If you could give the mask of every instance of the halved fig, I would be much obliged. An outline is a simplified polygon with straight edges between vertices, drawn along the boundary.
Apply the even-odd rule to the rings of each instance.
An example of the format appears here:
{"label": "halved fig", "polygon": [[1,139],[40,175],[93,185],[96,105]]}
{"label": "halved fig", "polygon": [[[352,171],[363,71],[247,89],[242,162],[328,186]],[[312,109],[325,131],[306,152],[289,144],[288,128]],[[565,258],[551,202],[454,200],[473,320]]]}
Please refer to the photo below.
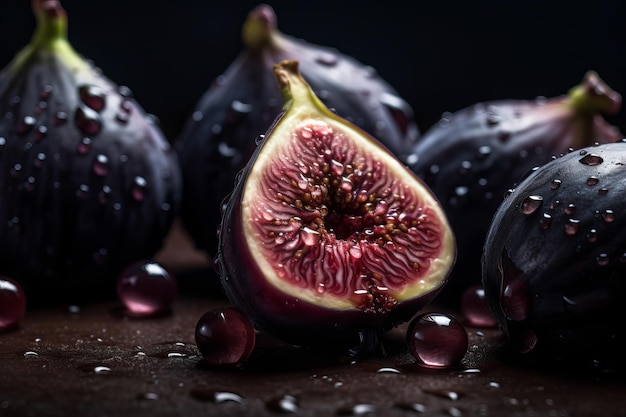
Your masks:
{"label": "halved fig", "polygon": [[374,138],[332,112],[320,101],[300,74],[297,60],[275,64],[275,76],[285,101],[284,113],[278,117],[248,163],[227,203],[220,232],[220,250],[217,258],[225,291],[231,301],[246,312],[257,327],[289,343],[304,345],[353,343],[360,332],[383,332],[401,322],[410,320],[420,308],[433,299],[445,283],[455,259],[455,240],[443,211],[434,195],[408,168]]}
{"label": "halved fig", "polygon": [[626,288],[626,208],[624,197],[626,190],[626,143],[620,142],[587,147],[562,156],[536,170],[517,186],[497,210],[486,240],[482,263],[484,291],[488,304],[515,350],[524,359],[555,365],[575,365],[578,370],[612,370],[626,367],[626,328],[623,322],[623,305]]}

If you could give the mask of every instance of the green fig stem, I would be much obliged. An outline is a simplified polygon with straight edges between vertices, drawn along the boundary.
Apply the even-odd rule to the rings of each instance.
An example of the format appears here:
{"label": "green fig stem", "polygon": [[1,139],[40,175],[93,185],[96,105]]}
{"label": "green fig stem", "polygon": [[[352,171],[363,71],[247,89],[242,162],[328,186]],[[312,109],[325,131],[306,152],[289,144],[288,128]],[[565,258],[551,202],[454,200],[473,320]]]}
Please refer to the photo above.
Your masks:
{"label": "green fig stem", "polygon": [[[302,76],[299,70],[299,62],[295,60],[285,60],[278,63],[273,66],[276,80],[284,102],[283,110],[287,111],[292,108],[296,107],[305,111],[309,111],[319,113],[332,118],[337,118],[315,94]],[[297,106],[292,105],[297,102]]]}
{"label": "green fig stem", "polygon": [[259,49],[272,44],[272,35],[276,32],[277,28],[276,15],[272,7],[266,4],[260,4],[249,13],[242,29],[242,39],[245,46],[251,50]]}
{"label": "green fig stem", "polygon": [[37,24],[30,43],[17,55],[12,64],[15,72],[34,54],[43,53],[58,54],[71,69],[77,69],[85,65],[84,61],[82,60],[69,43],[67,37],[67,16],[65,10],[59,0],[32,0],[32,11],[36,18]]}
{"label": "green fig stem", "polygon": [[614,115],[620,110],[621,104],[621,95],[610,88],[598,75],[595,71],[588,71],[585,75],[583,81],[577,86],[569,90],[568,97],[569,105],[578,112],[591,115],[598,114],[603,114]]}

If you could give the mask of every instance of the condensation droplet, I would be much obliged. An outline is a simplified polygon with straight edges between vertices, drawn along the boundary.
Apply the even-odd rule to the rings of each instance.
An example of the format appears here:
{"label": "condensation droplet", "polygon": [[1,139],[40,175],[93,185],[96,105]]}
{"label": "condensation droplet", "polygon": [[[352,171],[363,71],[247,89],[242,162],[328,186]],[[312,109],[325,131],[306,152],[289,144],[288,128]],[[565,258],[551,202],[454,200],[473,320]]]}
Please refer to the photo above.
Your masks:
{"label": "condensation droplet", "polygon": [[131,191],[131,195],[134,200],[140,202],[145,199],[145,195],[147,188],[147,182],[144,177],[139,176],[135,176],[133,186]]}
{"label": "condensation droplet", "polygon": [[234,100],[231,104],[231,108],[238,113],[246,114],[251,112],[253,110],[253,106],[251,105],[238,100]]}
{"label": "condensation droplet", "polygon": [[100,176],[104,176],[108,174],[109,168],[109,161],[107,156],[103,154],[98,154],[93,165],[93,170],[96,175]]}
{"label": "condensation droplet", "polygon": [[536,195],[530,195],[524,199],[520,207],[521,212],[525,215],[530,215],[536,212],[541,206],[543,202],[543,197]]}
{"label": "condensation droplet", "polygon": [[586,182],[588,184],[586,185],[592,186],[597,185],[599,181],[599,178],[595,177],[596,176],[592,176],[588,178]]}
{"label": "condensation droplet", "polygon": [[603,158],[599,155],[592,153],[590,153],[583,156],[583,157],[579,159],[579,162],[585,165],[591,166],[595,166],[600,164],[604,162]]}
{"label": "condensation droplet", "polygon": [[539,223],[541,229],[546,230],[551,226],[552,221],[552,217],[551,215],[547,213],[543,213],[542,217],[540,218]]}
{"label": "condensation droplet", "polygon": [[98,112],[102,111],[106,104],[106,94],[104,90],[98,86],[94,85],[84,85],[79,87],[79,95],[83,103],[92,109]]}
{"label": "condensation droplet", "polygon": [[568,215],[572,215],[574,214],[576,210],[576,206],[572,203],[571,203],[564,207],[564,213]]}
{"label": "condensation droplet", "polygon": [[602,217],[605,223],[612,223],[615,219],[614,211],[610,209],[606,209],[602,214]]}
{"label": "condensation droplet", "polygon": [[78,128],[84,133],[90,136],[96,135],[101,130],[102,124],[99,114],[91,108],[84,106],[80,106],[76,109],[75,118],[75,123]]}
{"label": "condensation droplet", "polygon": [[84,137],[79,144],[77,148],[77,152],[82,155],[87,154],[91,146],[91,139],[87,137]]}
{"label": "condensation droplet", "polygon": [[554,190],[558,189],[561,185],[561,183],[562,183],[560,179],[555,179],[551,181],[550,187],[553,191]]}
{"label": "condensation droplet", "polygon": [[580,220],[576,219],[568,219],[568,220],[564,227],[565,233],[568,235],[574,235],[578,232]]}
{"label": "condensation droplet", "polygon": [[609,255],[605,253],[600,253],[596,258],[597,264],[600,266],[607,266],[609,263]]}

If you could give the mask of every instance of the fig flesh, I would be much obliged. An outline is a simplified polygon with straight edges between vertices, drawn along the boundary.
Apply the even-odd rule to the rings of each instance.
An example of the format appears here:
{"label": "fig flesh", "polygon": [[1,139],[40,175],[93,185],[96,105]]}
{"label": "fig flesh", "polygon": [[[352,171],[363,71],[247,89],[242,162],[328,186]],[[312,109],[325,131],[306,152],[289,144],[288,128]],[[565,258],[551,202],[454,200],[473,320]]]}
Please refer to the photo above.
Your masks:
{"label": "fig flesh", "polygon": [[621,133],[603,118],[603,114],[612,115],[619,111],[622,97],[605,84],[594,71],[589,71],[579,85],[571,89],[568,94],[548,99],[526,100],[502,100],[480,103],[444,116],[439,123],[426,131],[415,147],[409,166],[433,191],[445,209],[457,239],[458,257],[448,284],[439,297],[439,301],[458,306],[461,297],[466,288],[481,283],[481,270],[480,261],[484,240],[493,216],[507,191],[534,168],[549,162],[553,156],[565,153],[571,148],[577,149],[595,143],[614,142],[622,138]]}
{"label": "fig flesh", "polygon": [[576,369],[611,370],[625,366],[626,330],[622,321],[623,301],[626,291],[626,232],[626,205],[623,197],[626,192],[626,143],[619,142],[588,147],[567,154],[539,168],[521,182],[505,200],[497,211],[487,236],[482,262],[485,297],[491,310],[510,341],[510,346],[521,353],[522,358],[554,365],[576,365]]}
{"label": "fig flesh", "polygon": [[32,5],[38,24],[31,42],[0,72],[0,238],[0,271],[20,282],[31,301],[37,297],[43,302],[64,302],[51,296],[70,297],[74,303],[101,296],[100,290],[114,297],[116,277],[124,267],[136,260],[149,258],[160,248],[180,203],[182,178],[175,153],[158,127],[139,105],[127,87],[118,86],[103,75],[101,71],[75,51],[67,39],[67,16],[59,1],[33,0]]}
{"label": "fig flesh", "polygon": [[276,80],[285,99],[285,111],[272,126],[248,163],[227,203],[220,234],[220,250],[217,258],[226,294],[233,304],[246,312],[257,327],[284,341],[298,345],[347,345],[354,342],[361,332],[383,332],[409,319],[436,295],[445,283],[455,257],[455,242],[444,213],[435,197],[409,169],[375,139],[326,108],[299,73],[297,61],[283,61],[275,66]]}
{"label": "fig flesh", "polygon": [[178,138],[177,147],[183,171],[185,187],[181,212],[183,224],[198,248],[214,256],[217,248],[216,234],[221,217],[221,202],[232,189],[235,177],[244,166],[256,148],[255,138],[266,131],[281,111],[282,99],[275,85],[273,65],[285,59],[298,60],[301,64],[302,74],[321,100],[341,117],[346,118],[375,137],[397,155],[405,155],[409,153],[419,134],[410,106],[389,83],[384,80],[371,68],[332,48],[315,45],[281,33],[278,29],[274,10],[266,4],[262,4],[250,11],[241,31],[245,49],[201,97]]}

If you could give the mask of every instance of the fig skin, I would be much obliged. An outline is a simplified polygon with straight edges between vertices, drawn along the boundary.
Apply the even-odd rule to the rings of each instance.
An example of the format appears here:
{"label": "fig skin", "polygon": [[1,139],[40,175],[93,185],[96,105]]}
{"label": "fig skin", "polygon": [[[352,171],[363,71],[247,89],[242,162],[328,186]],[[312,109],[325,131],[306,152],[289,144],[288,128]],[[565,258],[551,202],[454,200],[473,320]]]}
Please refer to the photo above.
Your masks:
{"label": "fig skin", "polygon": [[623,196],[626,191],[626,143],[619,142],[588,147],[567,154],[537,169],[518,185],[497,210],[487,236],[482,261],[484,290],[487,303],[507,337],[510,346],[520,359],[552,366],[574,366],[579,370],[611,371],[626,366],[626,329],[623,322],[623,300],[626,293],[626,254],[626,207]]}
{"label": "fig skin", "polygon": [[212,256],[216,253],[218,239],[216,235],[221,217],[222,201],[233,188],[236,175],[242,170],[256,148],[255,139],[266,131],[281,111],[282,98],[275,85],[273,65],[283,60],[292,59],[301,62],[302,74],[325,104],[340,116],[351,121],[374,136],[398,156],[407,156],[420,135],[414,119],[413,110],[391,85],[376,74],[375,70],[332,48],[317,45],[283,34],[277,29],[276,14],[268,4],[261,4],[250,11],[242,29],[243,50],[201,97],[178,137],[176,145],[184,176],[184,192],[181,213],[182,222],[197,247]]}
{"label": "fig skin", "polygon": [[[352,347],[363,333],[382,333],[411,318],[435,297],[445,283],[455,257],[455,240],[439,203],[428,188],[401,162],[374,138],[326,108],[300,74],[297,61],[283,61],[275,66],[276,80],[285,99],[285,112],[275,121],[243,171],[226,205],[220,232],[220,244],[217,262],[225,292],[231,302],[246,313],[258,328],[288,343],[305,346],[323,346]],[[383,187],[393,184],[390,190],[389,209],[375,220],[367,220],[372,211],[362,215],[350,214],[343,202],[358,198],[357,193],[370,187]],[[354,181],[353,193],[338,194],[337,178],[350,176],[346,170],[320,179],[314,171],[320,168],[327,176],[331,168],[320,159],[343,161],[357,165],[363,156],[364,160],[363,182]],[[316,148],[317,126],[332,138],[328,148]],[[306,181],[308,185],[290,182],[293,173]],[[308,233],[317,234],[319,241],[306,243]],[[404,233],[402,219],[415,219]],[[289,227],[293,233],[272,230],[275,226]],[[371,201],[386,208],[386,201],[379,202],[373,191]],[[377,230],[387,224],[393,227],[381,234]],[[314,200],[318,189],[327,199]],[[347,244],[360,252],[348,255]],[[275,219],[262,219],[264,213],[274,214]],[[403,280],[393,285],[386,285],[392,278]],[[417,258],[423,263],[415,266],[412,260]],[[311,141],[306,139],[308,132],[312,132]],[[288,195],[298,199],[289,202]],[[377,236],[369,239],[368,232]]]}
{"label": "fig skin", "polygon": [[457,261],[448,284],[437,301],[457,307],[463,291],[470,286],[481,284],[481,258],[484,240],[493,216],[507,191],[534,168],[549,162],[553,155],[559,155],[591,144],[614,142],[622,139],[622,133],[603,118],[603,114],[614,115],[621,109],[621,96],[605,84],[593,70],[585,74],[581,83],[569,90],[568,94],[546,99],[526,100],[505,99],[480,103],[443,116],[440,122],[426,131],[415,147],[408,166],[432,189],[444,208],[457,238],[458,252]]}
{"label": "fig skin", "polygon": [[123,268],[136,260],[150,258],[160,248],[179,207],[182,191],[182,178],[176,154],[155,122],[136,101],[127,87],[120,87],[104,76],[100,70],[74,50],[67,38],[67,15],[59,1],[34,0],[31,5],[38,22],[32,39],[0,73],[0,225],[0,273],[13,277],[22,284],[31,305],[71,302],[88,302],[105,297],[115,297],[115,280]]}

